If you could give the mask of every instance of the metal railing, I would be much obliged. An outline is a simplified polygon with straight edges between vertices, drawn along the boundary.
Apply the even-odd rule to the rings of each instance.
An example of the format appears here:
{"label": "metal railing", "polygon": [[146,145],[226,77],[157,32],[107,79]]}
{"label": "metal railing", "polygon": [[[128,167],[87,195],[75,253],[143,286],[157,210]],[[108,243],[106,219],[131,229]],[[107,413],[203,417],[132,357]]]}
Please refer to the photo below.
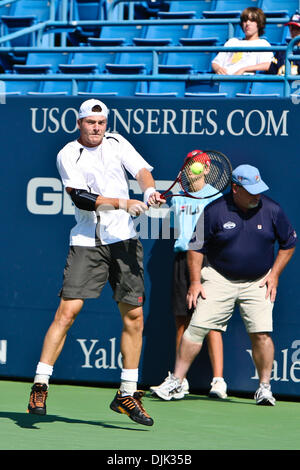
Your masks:
{"label": "metal railing", "polygon": [[[130,20],[134,19],[134,5],[136,4],[143,3],[142,1],[132,0],[107,0],[108,7],[107,12],[108,21],[109,19],[115,18],[115,14],[117,11],[117,16],[116,14],[117,19],[121,20],[124,19],[124,8],[120,8],[118,12],[118,7],[124,7],[125,5],[128,6],[128,19]],[[168,0],[168,3],[173,3],[171,2],[176,0]],[[183,3],[189,0],[181,0]]]}
{"label": "metal railing", "polygon": [[[265,75],[261,74],[249,75],[219,75],[212,73],[169,74],[164,74],[158,73],[159,64],[158,61],[158,54],[164,52],[177,52],[183,50],[197,52],[217,52],[220,50],[234,52],[245,51],[245,48],[231,47],[224,48],[215,46],[207,47],[167,46],[161,47],[140,47],[139,50],[145,52],[151,52],[153,56],[153,69],[152,73],[136,74],[126,74],[96,73],[92,74],[64,73],[30,74],[8,73],[0,74],[0,80],[10,80],[69,81],[73,82],[78,80],[85,81],[208,81],[212,82],[231,81],[243,81],[247,82],[264,81],[280,81],[284,82],[284,96],[288,97],[290,94],[290,82],[296,80],[297,76],[291,74],[290,60],[299,60],[299,56],[292,53],[293,45],[300,40],[300,36],[291,41],[287,48],[286,55],[285,75]],[[66,52],[71,53],[82,52],[83,49],[93,52],[110,52],[115,51],[131,52],[136,49],[131,46],[126,46],[122,47],[91,47],[87,49],[86,47],[69,47],[39,48],[5,47],[0,50],[4,52],[13,52],[17,53],[28,52]],[[285,50],[285,46],[274,46],[274,50]],[[250,50],[257,51],[270,50],[267,48],[256,48]],[[74,82],[74,90],[77,86]]]}
{"label": "metal railing", "polygon": [[[154,25],[168,26],[169,25],[193,26],[201,24],[214,25],[228,25],[228,38],[233,37],[234,33],[234,26],[240,22],[238,18],[222,19],[223,18],[208,19],[198,18],[196,19],[160,19],[138,20],[125,20],[121,21],[117,20],[87,20],[83,21],[71,20],[66,19],[57,21],[50,19],[46,21],[37,23],[33,25],[5,35],[0,38],[0,45],[21,37],[34,32],[38,33],[36,40],[36,44],[37,46],[41,45],[43,35],[47,33],[56,33],[60,32],[64,35],[64,31],[73,31],[78,28],[90,27],[92,26],[101,28],[101,26],[124,26],[133,25],[141,27],[145,26]],[[282,24],[286,23],[286,19],[282,18],[278,19],[270,18],[267,24]],[[65,45],[65,41],[61,41],[61,45]],[[55,0],[50,1],[55,2]]]}
{"label": "metal railing", "polygon": [[[5,43],[30,32],[37,32],[40,37],[47,32],[65,32],[81,26],[126,25],[130,24],[139,25],[160,24],[164,25],[175,24],[195,25],[203,23],[228,24],[228,19],[205,20],[201,19],[179,20],[144,20],[112,21],[103,20],[95,21],[53,21],[49,20],[10,34],[0,38],[0,54],[10,53],[49,52],[111,52],[151,52],[153,57],[152,73],[134,74],[113,74],[109,73],[81,74],[50,73],[44,74],[28,74],[8,73],[0,74],[0,80],[52,80],[56,81],[69,80],[74,84],[74,94],[76,94],[76,80],[91,81],[99,80],[122,81],[207,81],[213,82],[230,81],[245,81],[249,82],[260,81],[284,81],[284,96],[290,96],[290,82],[296,80],[297,76],[291,74],[291,60],[299,60],[299,56],[293,54],[293,46],[300,41],[300,36],[291,40],[287,46],[257,47],[235,47],[213,46],[162,46],[158,47],[134,46],[119,46],[103,47],[85,46],[72,47],[68,46],[50,47],[43,47],[39,45],[35,47],[18,47],[4,46]],[[207,52],[216,53],[220,51],[228,52],[253,51],[271,51],[286,50],[285,74],[281,76],[277,75],[265,75],[261,74],[251,75],[219,75],[212,73],[166,74],[159,73],[159,54],[171,52]],[[284,22],[287,20],[270,19],[272,23]],[[230,18],[231,25],[239,21]]]}
{"label": "metal railing", "polygon": [[[134,17],[134,4],[143,3],[136,0],[107,0],[107,3],[111,5],[108,6],[108,14],[107,12],[108,19],[110,19],[115,16],[114,15],[114,10],[116,10],[119,6],[127,4],[128,8],[128,19],[133,19]],[[118,19],[122,20],[123,18],[122,17],[123,11],[121,8],[119,14]],[[177,0],[167,0],[167,3],[171,3],[174,1],[179,1]],[[300,12],[300,0],[298,2],[298,8]],[[185,1],[190,1],[188,0],[180,0],[183,5]],[[285,6],[283,1],[282,9],[285,10]],[[262,2],[259,2],[258,6],[261,7]],[[211,3],[214,3],[213,0],[212,1]],[[250,3],[249,1],[249,5],[250,7]],[[239,10],[239,8],[236,9]],[[209,10],[209,5],[208,8]]]}

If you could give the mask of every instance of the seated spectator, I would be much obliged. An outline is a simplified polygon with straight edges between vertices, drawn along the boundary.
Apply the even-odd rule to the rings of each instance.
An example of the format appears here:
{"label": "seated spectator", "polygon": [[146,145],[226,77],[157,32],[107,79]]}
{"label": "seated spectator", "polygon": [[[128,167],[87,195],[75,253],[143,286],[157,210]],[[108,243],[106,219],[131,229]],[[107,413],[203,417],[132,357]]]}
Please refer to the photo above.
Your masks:
{"label": "seated spectator", "polygon": [[265,51],[259,52],[252,51],[247,51],[247,47],[271,47],[270,43],[266,40],[259,37],[264,33],[264,29],[266,22],[266,18],[264,13],[260,8],[252,7],[248,7],[241,13],[240,22],[245,35],[245,39],[231,38],[223,45],[226,47],[245,47],[245,52],[219,52],[212,62],[212,69],[216,74],[231,75],[241,75],[247,73],[254,73],[257,71],[268,71],[274,53]]}
{"label": "seated spectator", "polygon": [[[285,75],[285,63],[286,51],[277,51],[274,56],[271,63],[269,68],[268,73],[272,74]],[[291,17],[289,22],[284,25],[289,26],[290,34],[292,39],[300,35],[300,15],[298,11]],[[300,75],[300,58],[299,61],[291,61],[291,75]],[[300,39],[297,45],[298,45],[298,50],[293,51],[293,54],[300,54]]]}

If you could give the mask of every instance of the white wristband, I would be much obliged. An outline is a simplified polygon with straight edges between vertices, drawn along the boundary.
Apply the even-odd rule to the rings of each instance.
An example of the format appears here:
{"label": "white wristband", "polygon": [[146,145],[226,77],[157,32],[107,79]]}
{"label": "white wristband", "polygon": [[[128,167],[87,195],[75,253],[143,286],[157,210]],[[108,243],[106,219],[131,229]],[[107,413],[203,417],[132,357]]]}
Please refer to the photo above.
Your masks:
{"label": "white wristband", "polygon": [[144,203],[146,204],[151,194],[155,192],[157,190],[153,187],[150,187],[146,189],[144,193]]}

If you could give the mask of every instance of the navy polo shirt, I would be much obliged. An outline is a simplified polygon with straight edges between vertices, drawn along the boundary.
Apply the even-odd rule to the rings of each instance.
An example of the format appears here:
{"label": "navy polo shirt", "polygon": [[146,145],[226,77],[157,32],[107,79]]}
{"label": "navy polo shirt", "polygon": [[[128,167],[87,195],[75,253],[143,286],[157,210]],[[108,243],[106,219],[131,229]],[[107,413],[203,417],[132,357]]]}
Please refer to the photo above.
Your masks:
{"label": "navy polo shirt", "polygon": [[[285,65],[286,51],[277,51],[274,56],[271,62],[270,67],[267,73],[270,74],[275,74],[284,75],[285,73]],[[296,75],[300,74],[300,60],[296,60],[291,62],[291,73],[292,75]],[[294,55],[299,54],[300,54],[300,48],[296,48],[293,53]]]}
{"label": "navy polo shirt", "polygon": [[232,194],[229,193],[212,202],[204,209],[204,242],[200,252],[207,255],[208,260],[214,269],[227,278],[234,280],[253,280],[265,275],[272,266],[274,261],[274,251],[275,243],[278,242],[280,249],[288,249],[295,246],[297,236],[287,217],[278,203],[263,194],[257,208],[251,209],[244,213],[234,204]]}

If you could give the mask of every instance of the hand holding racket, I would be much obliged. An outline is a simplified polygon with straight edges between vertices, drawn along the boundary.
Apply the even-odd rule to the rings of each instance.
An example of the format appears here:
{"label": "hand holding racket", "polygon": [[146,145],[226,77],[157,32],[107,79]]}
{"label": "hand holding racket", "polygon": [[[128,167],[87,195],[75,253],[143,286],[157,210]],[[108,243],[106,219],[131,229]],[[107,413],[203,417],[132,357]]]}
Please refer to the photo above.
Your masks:
{"label": "hand holding racket", "polygon": [[[182,167],[179,172],[177,177],[170,187],[165,192],[161,193],[161,198],[164,198],[178,196],[182,196],[182,193],[174,194],[170,191],[178,182],[185,196],[197,199],[204,199],[212,197],[225,190],[231,181],[232,167],[228,158],[220,152],[212,150],[192,150],[187,156]],[[212,188],[209,195],[194,195],[205,186],[205,184],[209,184]]]}
{"label": "hand holding racket", "polygon": [[149,197],[147,202],[147,206],[150,207],[158,207],[162,204],[166,202],[166,201],[158,191],[154,191]]}

